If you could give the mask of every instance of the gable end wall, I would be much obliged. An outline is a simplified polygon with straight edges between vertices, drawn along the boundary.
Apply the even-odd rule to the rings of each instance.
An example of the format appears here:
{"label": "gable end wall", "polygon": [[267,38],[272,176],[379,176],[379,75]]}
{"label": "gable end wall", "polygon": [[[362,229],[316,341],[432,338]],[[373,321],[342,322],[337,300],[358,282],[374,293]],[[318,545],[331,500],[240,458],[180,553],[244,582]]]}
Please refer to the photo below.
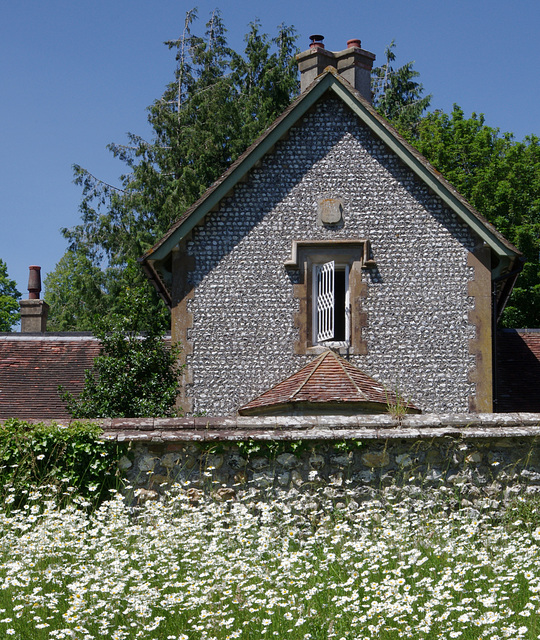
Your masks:
{"label": "gable end wall", "polygon": [[[320,102],[231,194],[222,201],[220,210],[208,215],[204,224],[195,228],[178,258],[182,271],[173,302],[173,338],[183,342],[186,367],[184,410],[225,416],[301,368],[315,356],[298,353],[302,309],[298,294],[300,271],[284,267],[291,254],[292,241],[366,238],[370,242],[377,267],[362,271],[362,298],[351,302],[361,306],[363,353],[349,355],[349,360],[368,374],[411,400],[424,411],[467,411],[478,406],[475,399],[479,380],[489,378],[472,343],[477,337],[477,324],[474,316],[475,296],[485,296],[485,280],[475,288],[475,264],[469,263],[469,255],[479,243],[473,233],[377,139],[339,101],[332,99]],[[321,198],[340,198],[344,204],[343,222],[332,228],[317,223],[317,204]]]}

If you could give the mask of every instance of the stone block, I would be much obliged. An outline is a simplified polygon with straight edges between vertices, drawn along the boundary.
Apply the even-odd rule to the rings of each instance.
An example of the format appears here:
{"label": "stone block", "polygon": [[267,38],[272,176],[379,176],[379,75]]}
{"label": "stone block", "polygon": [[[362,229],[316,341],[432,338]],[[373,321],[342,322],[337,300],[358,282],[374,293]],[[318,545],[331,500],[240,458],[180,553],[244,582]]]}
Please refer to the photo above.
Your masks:
{"label": "stone block", "polygon": [[205,468],[208,470],[220,470],[224,463],[224,455],[210,455],[205,458]]}
{"label": "stone block", "polygon": [[279,455],[276,459],[278,463],[286,469],[292,469],[299,465],[299,460],[294,454],[288,453],[284,453]]}
{"label": "stone block", "polygon": [[365,453],[361,458],[364,465],[370,468],[381,468],[390,465],[390,457],[387,451],[375,452],[377,451]]}
{"label": "stone block", "polygon": [[282,487],[287,487],[289,484],[291,480],[291,473],[288,471],[284,471],[280,473],[279,473],[277,477],[278,484]]}
{"label": "stone block", "polygon": [[269,466],[269,462],[267,458],[263,457],[256,457],[251,460],[251,466],[254,470],[259,471],[268,467]]}
{"label": "stone block", "polygon": [[130,469],[133,465],[132,461],[126,456],[123,456],[119,459],[118,464],[118,468],[123,471]]}
{"label": "stone block", "polygon": [[318,454],[314,455],[311,455],[309,459],[309,464],[312,469],[316,469],[318,470],[322,468],[323,467],[325,463],[325,458],[321,455],[316,455]]}
{"label": "stone block", "polygon": [[166,453],[161,459],[161,465],[166,468],[169,469],[173,468],[178,462],[180,458],[180,454],[176,453]]}
{"label": "stone block", "polygon": [[145,455],[138,459],[138,467],[141,472],[153,471],[159,459],[154,456],[149,455]]}
{"label": "stone block", "polygon": [[351,463],[353,456],[351,451],[349,454],[342,453],[344,454],[331,455],[330,459],[330,464],[336,466],[343,467],[347,466]]}
{"label": "stone block", "polygon": [[413,463],[413,461],[409,454],[401,454],[396,456],[395,460],[397,465],[401,467],[410,467]]}

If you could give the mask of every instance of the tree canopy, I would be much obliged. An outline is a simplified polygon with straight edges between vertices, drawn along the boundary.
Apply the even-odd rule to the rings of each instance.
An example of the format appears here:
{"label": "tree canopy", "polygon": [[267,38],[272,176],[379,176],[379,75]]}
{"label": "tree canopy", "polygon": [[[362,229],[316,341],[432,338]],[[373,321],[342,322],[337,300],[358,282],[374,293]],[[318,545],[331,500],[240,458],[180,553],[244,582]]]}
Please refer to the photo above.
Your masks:
{"label": "tree canopy", "polygon": [[[127,303],[126,292],[133,288],[147,291],[149,315],[159,318],[163,327],[168,326],[168,314],[135,262],[247,147],[283,111],[298,91],[295,29],[281,24],[274,38],[262,32],[259,21],[250,23],[243,52],[233,51],[227,44],[225,28],[218,10],[212,13],[202,36],[193,33],[197,10],[187,11],[182,35],[165,43],[176,54],[176,74],[160,97],[147,110],[152,133],[150,140],[129,133],[127,144],[111,144],[108,149],[126,166],[117,186],[105,183],[77,164],[74,168],[76,183],[82,187],[81,224],[61,231],[70,244],[67,252],[45,281],[45,300],[50,304],[49,327],[56,330],[91,329],[96,318],[109,313],[125,314]],[[372,81],[375,107],[491,222],[524,253],[527,262],[503,316],[505,326],[540,326],[540,153],[538,137],[530,136],[518,143],[512,135],[487,126],[482,115],[467,117],[457,105],[449,115],[441,111],[427,112],[432,95],[426,95],[411,61],[397,68],[393,41],[385,51],[385,62],[373,70]]]}
{"label": "tree canopy", "polygon": [[410,139],[416,147],[456,188],[463,196],[524,254],[526,263],[502,317],[502,325],[513,327],[540,327],[540,140],[535,136],[529,136],[520,142],[515,140],[512,135],[487,126],[483,115],[472,114],[470,118],[466,118],[463,111],[457,104],[450,115],[438,110],[428,114],[419,122],[415,136]]}
{"label": "tree canopy", "polygon": [[19,321],[19,305],[18,301],[22,294],[17,290],[15,281],[10,279],[8,275],[6,263],[0,258],[0,331],[9,332],[14,325]]}
{"label": "tree canopy", "polygon": [[410,61],[396,69],[393,64],[396,59],[394,51],[396,42],[392,41],[385,51],[386,62],[381,66],[373,69],[372,76],[373,106],[395,126],[402,133],[415,133],[424,111],[429,107],[432,95],[423,96],[423,85],[415,80],[420,76],[419,72],[413,69],[414,62]]}
{"label": "tree canopy", "polygon": [[[196,9],[186,14],[183,32],[179,38],[164,43],[176,53],[176,69],[174,77],[161,96],[147,110],[153,137],[148,141],[134,134],[128,134],[128,144],[111,144],[108,149],[127,167],[117,186],[106,184],[78,165],[74,167],[76,183],[82,187],[81,224],[61,231],[69,243],[69,249],[56,268],[45,280],[45,299],[50,305],[50,326],[58,330],[86,329],[104,308],[111,312],[121,312],[122,300],[118,293],[131,287],[150,287],[135,262],[207,188],[284,109],[298,90],[294,28],[281,25],[273,38],[262,32],[258,21],[250,23],[242,54],[227,47],[226,32],[219,11],[212,12],[202,37],[191,32],[197,16]],[[152,291],[151,309],[163,318],[163,326],[167,323],[162,304]]]}
{"label": "tree canopy", "polygon": [[129,310],[125,315],[114,314],[103,317],[101,321],[93,326],[94,334],[101,340],[102,352],[95,358],[92,369],[85,372],[84,386],[80,394],[75,395],[68,389],[59,389],[68,411],[73,418],[175,416],[179,414],[176,402],[179,390],[178,366],[177,361],[179,349],[166,343],[158,318],[147,315],[148,302],[148,291],[140,288],[127,291],[125,298]]}

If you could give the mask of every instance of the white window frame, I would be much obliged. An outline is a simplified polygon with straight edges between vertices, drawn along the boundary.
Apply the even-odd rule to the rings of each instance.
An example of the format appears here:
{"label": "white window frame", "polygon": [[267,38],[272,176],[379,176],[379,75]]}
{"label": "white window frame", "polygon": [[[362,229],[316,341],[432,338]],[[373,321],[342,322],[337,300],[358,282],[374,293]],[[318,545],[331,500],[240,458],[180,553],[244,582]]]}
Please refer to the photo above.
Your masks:
{"label": "white window frame", "polygon": [[[313,345],[322,345],[334,347],[346,347],[350,346],[351,326],[351,313],[349,279],[350,264],[345,263],[337,263],[333,261],[313,264],[312,279],[313,286],[312,295],[312,327],[313,331],[312,340]],[[320,335],[320,324],[324,324],[323,333],[333,333],[335,329],[335,304],[334,277],[335,271],[343,271],[345,275],[345,307],[344,311],[345,317],[345,340],[338,341],[333,339],[333,335],[327,338]],[[319,276],[323,271],[326,275],[321,284]],[[325,299],[322,304],[318,304],[321,292]],[[331,272],[331,278],[327,277]],[[327,319],[331,318],[331,322]]]}

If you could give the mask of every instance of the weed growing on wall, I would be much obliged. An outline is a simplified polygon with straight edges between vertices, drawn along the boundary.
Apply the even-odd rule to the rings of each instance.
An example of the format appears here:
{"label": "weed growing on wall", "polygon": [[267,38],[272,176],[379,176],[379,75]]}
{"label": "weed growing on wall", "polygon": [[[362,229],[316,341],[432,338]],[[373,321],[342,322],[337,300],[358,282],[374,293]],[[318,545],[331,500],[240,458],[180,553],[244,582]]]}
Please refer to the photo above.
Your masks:
{"label": "weed growing on wall", "polygon": [[40,423],[32,424],[16,420],[9,420],[0,425],[0,480],[5,499],[15,508],[25,503],[29,495],[37,486],[52,485],[61,493],[75,493],[96,506],[105,497],[109,498],[109,489],[118,486],[117,461],[122,451],[122,446],[116,443],[100,440],[101,429],[93,424],[75,422],[69,425]]}

